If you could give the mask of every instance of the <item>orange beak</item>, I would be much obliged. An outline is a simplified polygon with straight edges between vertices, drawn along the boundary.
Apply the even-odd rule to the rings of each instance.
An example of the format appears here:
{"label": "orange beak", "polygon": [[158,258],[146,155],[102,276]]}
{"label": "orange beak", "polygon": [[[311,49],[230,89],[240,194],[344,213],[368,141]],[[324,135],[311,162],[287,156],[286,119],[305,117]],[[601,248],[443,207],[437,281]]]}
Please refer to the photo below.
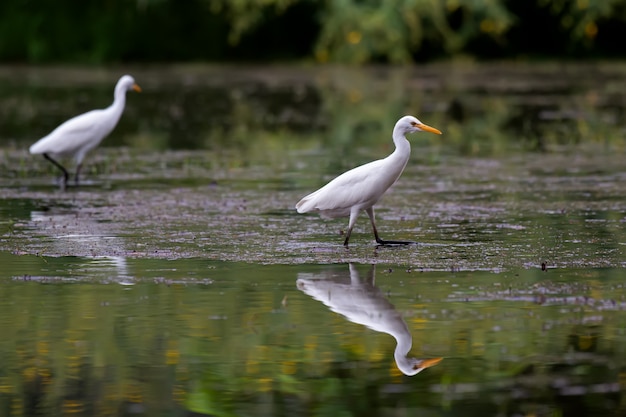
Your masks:
{"label": "orange beak", "polygon": [[416,127],[417,127],[423,131],[441,135],[443,133],[437,129],[427,125],[423,124],[417,124]]}
{"label": "orange beak", "polygon": [[416,369],[425,369],[433,366],[436,365],[444,359],[440,357],[441,358],[436,358],[426,359],[422,360],[417,366],[416,364]]}
{"label": "orange beak", "polygon": [[133,90],[137,92],[141,92],[142,90],[139,85],[135,84],[132,87]]}

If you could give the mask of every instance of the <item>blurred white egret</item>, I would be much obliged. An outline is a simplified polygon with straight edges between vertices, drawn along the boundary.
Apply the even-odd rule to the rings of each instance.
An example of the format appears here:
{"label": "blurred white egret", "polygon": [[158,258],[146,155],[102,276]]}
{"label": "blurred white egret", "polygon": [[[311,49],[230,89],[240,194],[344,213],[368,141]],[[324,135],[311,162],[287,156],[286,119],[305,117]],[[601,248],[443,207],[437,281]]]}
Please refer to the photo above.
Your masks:
{"label": "blurred white egret", "polygon": [[344,244],[347,248],[351,233],[361,210],[365,210],[369,217],[372,225],[374,235],[377,243],[382,245],[391,244],[409,244],[415,242],[397,241],[387,241],[380,238],[376,227],[373,207],[387,190],[397,181],[404,169],[410,156],[410,144],[404,136],[409,133],[423,131],[440,134],[439,130],[424,124],[413,116],[403,116],[395,125],[392,136],[396,148],[392,154],[385,158],[371,162],[348,171],[339,176],[318,190],[301,199],[296,205],[297,213],[319,212],[322,217],[333,218],[349,216],[349,223]]}
{"label": "blurred white egret", "polygon": [[80,172],[85,155],[99,144],[116,126],[125,107],[126,91],[133,90],[138,92],[142,91],[131,75],[125,75],[120,78],[115,87],[113,103],[105,109],[93,110],[70,119],[59,126],[49,134],[32,145],[29,150],[31,154],[41,154],[62,171],[64,176],[62,185],[64,189],[69,179],[69,175],[66,169],[52,157],[73,156],[76,162],[75,183],[78,184]]}

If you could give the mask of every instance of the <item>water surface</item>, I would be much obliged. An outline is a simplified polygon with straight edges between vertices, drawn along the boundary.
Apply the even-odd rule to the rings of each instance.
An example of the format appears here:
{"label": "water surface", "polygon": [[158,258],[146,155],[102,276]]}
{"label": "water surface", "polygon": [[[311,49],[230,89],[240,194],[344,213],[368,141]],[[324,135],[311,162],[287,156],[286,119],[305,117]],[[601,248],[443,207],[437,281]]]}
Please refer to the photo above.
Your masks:
{"label": "water surface", "polygon": [[[418,272],[399,265],[257,265],[195,259],[53,258],[26,263],[20,256],[15,273],[37,270],[39,275],[2,275],[3,298],[0,303],[3,353],[2,407],[15,415],[56,415],[60,410],[87,415],[129,414],[182,415],[190,411],[210,415],[395,415],[399,413],[428,413],[434,415],[517,415],[526,411],[544,415],[613,415],[622,405],[626,310],[622,269],[524,269],[498,273],[478,271]],[[395,336],[412,344],[408,357],[444,359],[413,377],[405,376],[394,358]],[[367,306],[370,328],[350,314],[350,308]]]}
{"label": "water surface", "polygon": [[[115,70],[0,68],[2,143],[0,150],[0,332],[0,415],[373,415],[488,415],[587,416],[624,414],[626,325],[624,279],[626,239],[626,172],[624,168],[624,70],[620,64],[551,66],[433,66],[399,69],[171,67]],[[416,246],[376,247],[365,214],[358,221],[347,250],[342,245],[347,219],[327,220],[294,212],[295,202],[342,171],[391,152],[390,130],[397,118],[408,112],[445,132],[443,136],[413,135],[413,154],[402,178],[377,206],[377,222],[383,239],[416,240]],[[120,126],[85,162],[85,184],[61,192],[55,182],[58,172],[42,158],[26,154],[28,145],[71,115],[110,103],[113,80],[122,72],[132,72],[145,93],[130,95]],[[442,360],[412,377],[410,358]]]}

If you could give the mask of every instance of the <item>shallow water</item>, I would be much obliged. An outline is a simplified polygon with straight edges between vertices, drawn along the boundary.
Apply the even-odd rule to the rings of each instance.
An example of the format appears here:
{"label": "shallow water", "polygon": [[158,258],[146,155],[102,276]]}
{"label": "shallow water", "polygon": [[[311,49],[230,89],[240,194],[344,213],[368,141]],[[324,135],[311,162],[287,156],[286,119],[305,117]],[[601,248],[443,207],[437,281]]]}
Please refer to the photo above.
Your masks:
{"label": "shallow water", "polygon": [[[70,78],[59,69],[0,69],[0,85],[7,93],[0,104],[11,115],[0,152],[0,272],[1,296],[0,414],[9,415],[405,415],[621,415],[625,412],[626,302],[624,289],[626,202],[623,116],[626,78],[620,65],[596,68],[587,64],[566,70],[552,67],[500,67],[399,70],[171,68],[167,71],[132,70],[145,93],[128,97],[128,108],[119,127],[103,146],[87,158],[84,185],[59,191],[53,167],[24,149],[65,117],[108,102],[114,74],[98,73],[96,85],[88,70],[74,69]],[[389,131],[399,113],[418,113],[424,121],[445,131],[441,139],[419,134],[412,138],[413,154],[402,178],[378,205],[377,219],[382,238],[418,241],[405,247],[376,247],[365,214],[360,218],[347,251],[342,245],[347,219],[327,220],[294,212],[294,203],[344,169],[390,153]],[[412,342],[408,357],[444,359],[414,376],[405,376],[404,352],[394,359],[395,336],[405,348]]]}
{"label": "shallow water", "polygon": [[[20,255],[103,257],[142,257],[175,259],[201,257],[210,260],[251,262],[261,264],[341,263],[389,262],[420,270],[487,270],[496,272],[512,268],[535,268],[544,263],[553,268],[624,267],[626,173],[623,169],[623,156],[592,147],[545,154],[504,155],[494,158],[438,155],[439,162],[434,164],[423,161],[428,155],[415,157],[401,179],[379,204],[378,225],[383,237],[418,241],[416,245],[392,248],[376,247],[366,215],[360,217],[348,250],[343,249],[341,232],[347,225],[347,219],[326,220],[314,215],[298,215],[293,208],[298,199],[312,189],[306,176],[315,176],[316,163],[301,163],[298,173],[289,166],[280,169],[258,166],[230,171],[217,180],[212,171],[200,165],[183,169],[192,172],[187,179],[182,169],[166,168],[135,174],[130,178],[117,174],[65,192],[60,191],[47,179],[24,179],[5,181],[0,211],[5,219],[5,232],[0,240],[4,250]],[[171,155],[170,162],[185,155]],[[195,157],[201,158],[203,154],[196,150]]]}
{"label": "shallow water", "polygon": [[[45,415],[76,412],[82,415],[187,415],[188,411],[210,415],[396,415],[400,413],[427,413],[433,415],[518,415],[522,413],[577,415],[618,415],[622,409],[626,309],[622,269],[523,269],[497,273],[481,271],[419,272],[400,265],[266,265],[209,261],[205,259],[96,258],[62,257],[27,261],[20,256],[14,266],[16,275],[2,277],[1,325],[4,375],[2,408],[14,415],[32,415],[35,408]],[[444,359],[413,377],[404,376],[394,358],[395,343],[392,335],[412,345],[409,357]]]}

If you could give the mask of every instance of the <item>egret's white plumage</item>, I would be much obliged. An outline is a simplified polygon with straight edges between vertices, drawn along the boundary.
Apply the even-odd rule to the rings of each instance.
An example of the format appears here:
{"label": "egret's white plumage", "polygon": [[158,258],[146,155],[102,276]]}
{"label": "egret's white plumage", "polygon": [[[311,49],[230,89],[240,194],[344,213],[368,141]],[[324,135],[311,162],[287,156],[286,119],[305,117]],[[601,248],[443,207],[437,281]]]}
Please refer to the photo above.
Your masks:
{"label": "egret's white plumage", "polygon": [[334,179],[323,187],[301,199],[296,205],[297,213],[318,212],[324,218],[350,217],[344,245],[348,246],[350,235],[361,210],[365,210],[370,218],[376,241],[380,244],[406,244],[412,242],[394,241],[385,241],[379,238],[375,223],[373,207],[387,190],[397,181],[404,169],[409,159],[411,150],[410,145],[405,135],[409,133],[424,131],[438,134],[442,134],[439,130],[424,124],[413,116],[403,116],[395,125],[392,136],[396,148],[392,154],[385,158],[371,162],[348,171]]}
{"label": "egret's white plumage", "polygon": [[49,134],[32,145],[29,150],[31,154],[43,154],[45,158],[62,170],[64,175],[63,186],[67,185],[69,175],[66,169],[52,157],[74,157],[76,164],[75,180],[78,185],[79,175],[83,160],[86,154],[97,146],[117,125],[125,106],[126,92],[130,90],[142,91],[131,75],[125,75],[120,78],[115,87],[113,103],[105,109],[93,110],[70,119],[59,126]]}

